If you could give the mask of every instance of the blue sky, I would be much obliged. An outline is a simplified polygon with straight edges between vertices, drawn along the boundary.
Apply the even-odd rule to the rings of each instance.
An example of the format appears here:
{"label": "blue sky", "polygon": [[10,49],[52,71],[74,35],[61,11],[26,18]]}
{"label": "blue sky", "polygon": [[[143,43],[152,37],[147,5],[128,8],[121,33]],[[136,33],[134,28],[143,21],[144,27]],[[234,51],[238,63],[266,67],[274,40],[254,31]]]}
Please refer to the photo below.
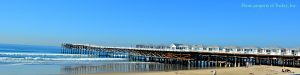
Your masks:
{"label": "blue sky", "polygon": [[[167,44],[175,42],[177,43],[196,44],[219,45],[264,46],[300,47],[300,14],[299,1],[294,0],[290,0],[292,4],[297,5],[295,8],[245,8],[241,7],[241,3],[250,3],[246,0],[0,0],[0,43],[28,44],[43,45],[58,45],[63,42],[78,43],[87,43],[104,45],[127,46],[130,44]],[[277,2],[275,2],[265,2],[265,4]],[[257,0],[258,3],[264,0]]]}

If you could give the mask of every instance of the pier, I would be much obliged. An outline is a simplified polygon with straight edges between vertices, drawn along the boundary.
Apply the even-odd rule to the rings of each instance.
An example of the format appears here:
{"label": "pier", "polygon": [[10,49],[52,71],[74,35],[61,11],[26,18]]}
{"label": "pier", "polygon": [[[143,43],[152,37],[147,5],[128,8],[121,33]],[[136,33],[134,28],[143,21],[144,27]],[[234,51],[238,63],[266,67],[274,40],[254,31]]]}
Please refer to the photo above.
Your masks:
{"label": "pier", "polygon": [[[210,48],[208,47],[202,50],[200,50],[183,46],[179,47],[165,47],[163,46],[158,48],[152,47],[142,47],[137,45],[137,47],[115,47],[101,46],[85,44],[73,44],[63,43],[61,51],[62,53],[77,54],[85,54],[102,57],[128,58],[129,61],[155,62],[169,64],[176,64],[189,67],[237,67],[253,65],[262,65],[281,66],[296,67],[300,67],[300,56],[296,54],[300,51],[296,50],[278,49],[271,49],[271,52],[269,49],[253,48],[254,49],[242,48],[236,49],[234,53],[229,50],[234,50],[234,48],[228,49],[230,48],[218,49],[214,50],[214,48]],[[257,51],[252,53],[248,51]],[[290,51],[290,55],[289,53],[283,51]],[[273,52],[279,52],[281,53],[272,53]],[[196,48],[202,48],[201,46]]]}

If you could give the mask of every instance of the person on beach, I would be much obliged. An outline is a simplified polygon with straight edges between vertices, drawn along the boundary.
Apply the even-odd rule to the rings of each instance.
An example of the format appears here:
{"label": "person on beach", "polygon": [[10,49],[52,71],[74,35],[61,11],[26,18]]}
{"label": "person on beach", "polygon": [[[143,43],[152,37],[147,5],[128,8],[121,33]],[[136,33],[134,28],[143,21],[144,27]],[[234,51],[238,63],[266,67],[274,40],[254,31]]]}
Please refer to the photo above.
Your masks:
{"label": "person on beach", "polygon": [[213,72],[213,75],[216,75],[217,71],[216,73],[216,70],[211,71]]}
{"label": "person on beach", "polygon": [[247,60],[246,64],[246,68],[250,67],[249,66],[249,62]]}

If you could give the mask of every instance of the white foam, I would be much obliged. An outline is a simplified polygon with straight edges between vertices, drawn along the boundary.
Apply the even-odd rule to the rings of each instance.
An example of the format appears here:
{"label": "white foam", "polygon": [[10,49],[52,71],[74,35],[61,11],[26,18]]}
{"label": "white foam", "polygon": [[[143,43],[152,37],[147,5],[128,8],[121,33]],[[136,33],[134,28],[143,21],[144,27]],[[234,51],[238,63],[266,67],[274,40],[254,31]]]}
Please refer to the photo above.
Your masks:
{"label": "white foam", "polygon": [[30,60],[36,60],[51,61],[99,61],[102,60],[100,61],[109,60],[128,60],[125,58],[46,58],[36,57],[32,57],[18,58],[4,57],[0,57],[0,61],[4,61],[15,60],[25,60],[23,61]]}
{"label": "white foam", "polygon": [[32,56],[87,56],[89,55],[77,54],[65,54],[51,53],[23,53],[9,52],[0,52],[0,55],[12,55],[19,56],[17,55],[21,56],[23,55]]}
{"label": "white foam", "polygon": [[126,60],[126,58],[44,58],[37,57],[33,58],[26,58],[29,60],[46,60],[61,61],[92,61],[107,60]]}

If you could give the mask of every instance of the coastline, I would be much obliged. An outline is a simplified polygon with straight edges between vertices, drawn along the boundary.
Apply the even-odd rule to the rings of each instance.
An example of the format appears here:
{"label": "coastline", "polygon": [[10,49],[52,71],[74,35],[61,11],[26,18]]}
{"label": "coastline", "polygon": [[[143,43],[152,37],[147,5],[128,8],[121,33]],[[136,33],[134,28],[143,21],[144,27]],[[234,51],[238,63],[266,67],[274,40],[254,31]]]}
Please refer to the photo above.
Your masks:
{"label": "coastline", "polygon": [[[256,66],[252,66],[247,68],[243,67],[235,67],[223,68],[209,69],[205,69],[187,70],[169,71],[150,72],[129,72],[121,73],[123,72],[111,73],[105,73],[87,74],[73,74],[76,75],[212,75],[212,71],[215,70],[216,70],[216,75],[283,75],[296,74],[300,74],[300,70],[299,68],[291,67],[273,66],[259,65],[261,66],[257,65]],[[288,69],[295,73],[290,73],[282,72],[282,71],[283,68]]]}

